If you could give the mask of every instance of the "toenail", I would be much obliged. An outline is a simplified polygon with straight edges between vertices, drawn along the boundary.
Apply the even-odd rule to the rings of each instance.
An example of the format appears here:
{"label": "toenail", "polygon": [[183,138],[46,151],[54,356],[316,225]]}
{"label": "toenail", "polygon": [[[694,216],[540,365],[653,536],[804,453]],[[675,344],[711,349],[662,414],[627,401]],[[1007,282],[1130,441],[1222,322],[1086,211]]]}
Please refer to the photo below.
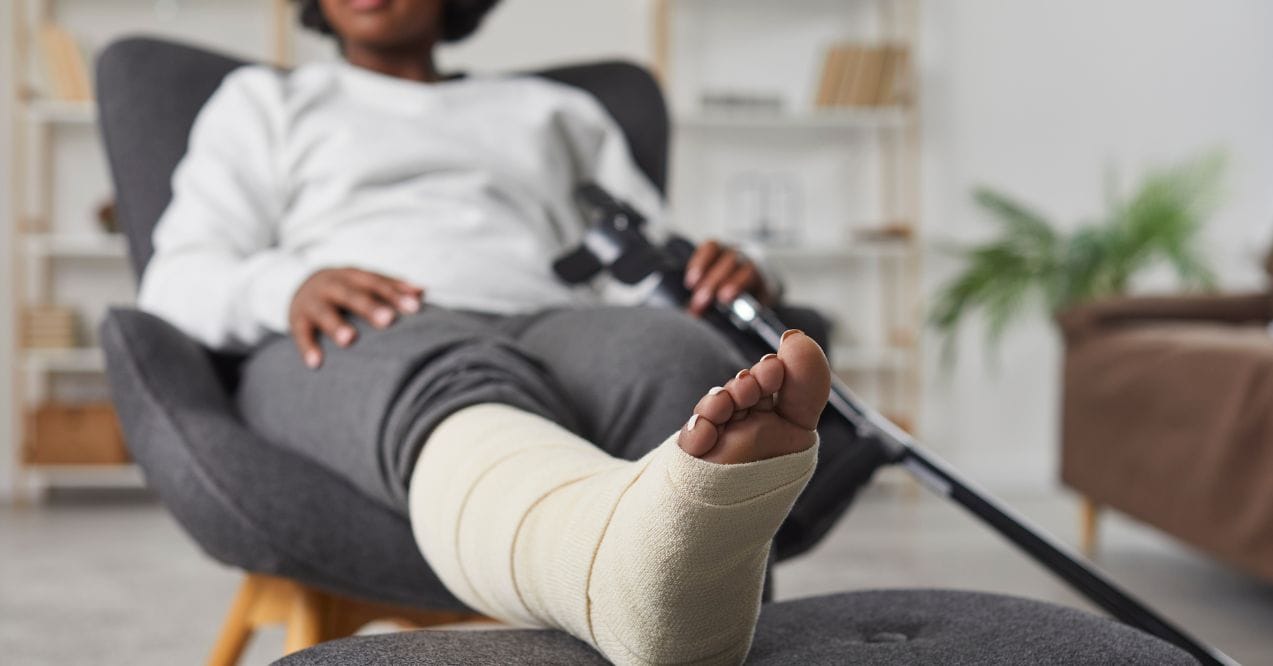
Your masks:
{"label": "toenail", "polygon": [[763,362],[767,360],[777,358],[777,354],[775,353],[770,353],[765,355],[761,358],[759,362]]}
{"label": "toenail", "polygon": [[694,413],[687,422],[685,428],[686,432],[691,432],[700,418],[700,414]]}
{"label": "toenail", "polygon": [[741,379],[745,377],[750,374],[750,369],[744,368],[737,373],[735,379]]}
{"label": "toenail", "polygon": [[781,340],[784,341],[793,335],[799,334],[800,335],[804,335],[803,331],[796,329],[789,329],[782,335]]}
{"label": "toenail", "polygon": [[710,389],[707,393],[708,396],[714,396],[724,391],[724,387],[717,386]]}

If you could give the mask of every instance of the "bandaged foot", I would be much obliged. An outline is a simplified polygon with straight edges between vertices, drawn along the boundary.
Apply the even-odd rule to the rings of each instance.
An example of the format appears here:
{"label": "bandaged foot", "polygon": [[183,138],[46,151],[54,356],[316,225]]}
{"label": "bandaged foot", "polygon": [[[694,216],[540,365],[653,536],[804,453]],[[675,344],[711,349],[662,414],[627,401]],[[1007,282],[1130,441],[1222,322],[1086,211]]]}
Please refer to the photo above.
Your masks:
{"label": "bandaged foot", "polygon": [[701,398],[684,428],[637,462],[620,461],[544,419],[503,405],[481,405],[458,411],[434,430],[415,467],[410,488],[410,518],[422,553],[450,591],[474,609],[514,625],[559,628],[587,642],[618,664],[693,663],[740,663],[746,656],[755,627],[771,539],[812,473],[816,462],[816,423],[830,391],[830,372],[821,349],[803,333],[789,332],[778,351]]}

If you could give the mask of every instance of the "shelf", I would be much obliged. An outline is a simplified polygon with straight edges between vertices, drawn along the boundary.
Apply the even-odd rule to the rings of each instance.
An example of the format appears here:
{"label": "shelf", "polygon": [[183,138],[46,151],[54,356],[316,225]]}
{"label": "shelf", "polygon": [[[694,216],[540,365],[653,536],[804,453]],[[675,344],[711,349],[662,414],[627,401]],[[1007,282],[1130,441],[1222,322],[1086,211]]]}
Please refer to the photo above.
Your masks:
{"label": "shelf", "polygon": [[127,257],[127,244],[123,235],[108,235],[103,233],[63,234],[46,234],[39,233],[26,235],[27,249],[30,254],[47,257],[67,257],[113,259],[123,259]]}
{"label": "shelf", "polygon": [[97,109],[95,102],[81,102],[41,99],[37,99],[27,102],[27,116],[31,121],[52,124],[79,124],[90,125],[96,123]]}
{"label": "shelf", "polygon": [[29,371],[39,373],[99,373],[105,370],[104,354],[100,348],[92,347],[83,347],[79,348],[55,349],[22,349],[22,358]]}
{"label": "shelf", "polygon": [[99,488],[140,488],[145,486],[144,477],[140,468],[135,464],[123,464],[111,465],[24,465],[23,470],[37,482],[43,485],[58,487]]}
{"label": "shelf", "polygon": [[679,127],[708,129],[719,128],[810,130],[815,129],[874,129],[903,127],[914,117],[911,109],[904,107],[864,107],[866,108],[820,109],[797,112],[778,112],[734,110],[707,110],[677,115],[676,122]]}
{"label": "shelf", "polygon": [[875,348],[846,344],[832,344],[830,356],[835,370],[848,371],[879,370],[894,370],[903,368],[908,364],[910,353],[904,349],[881,347]]}
{"label": "shelf", "polygon": [[756,254],[759,258],[783,264],[783,268],[820,267],[826,263],[875,258],[899,258],[911,255],[915,250],[914,242],[905,240],[896,241],[863,241],[837,246],[747,246],[747,250]]}

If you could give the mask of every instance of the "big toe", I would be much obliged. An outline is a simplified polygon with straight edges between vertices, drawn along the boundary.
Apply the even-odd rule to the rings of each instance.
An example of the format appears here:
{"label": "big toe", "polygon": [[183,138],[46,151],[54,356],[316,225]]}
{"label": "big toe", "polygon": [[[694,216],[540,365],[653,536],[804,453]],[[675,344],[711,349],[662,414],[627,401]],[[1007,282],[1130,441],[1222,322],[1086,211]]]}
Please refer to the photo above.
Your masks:
{"label": "big toe", "polygon": [[777,412],[787,420],[810,430],[814,429],[829,397],[831,385],[831,375],[829,365],[823,350],[813,339],[797,330],[791,330],[784,334],[778,350],[778,358],[783,362],[785,370],[783,382],[778,394]]}

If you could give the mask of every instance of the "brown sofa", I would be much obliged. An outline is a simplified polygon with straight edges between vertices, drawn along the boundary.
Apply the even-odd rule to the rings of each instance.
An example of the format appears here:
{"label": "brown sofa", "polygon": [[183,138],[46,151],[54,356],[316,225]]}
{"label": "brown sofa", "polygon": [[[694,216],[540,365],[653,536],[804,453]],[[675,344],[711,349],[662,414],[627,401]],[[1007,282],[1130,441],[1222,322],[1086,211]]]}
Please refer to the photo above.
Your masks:
{"label": "brown sofa", "polygon": [[1098,508],[1111,507],[1143,521],[1263,579],[1273,581],[1273,335],[1268,326],[1273,317],[1273,293],[1241,295],[1122,298],[1072,308],[1058,317],[1066,343],[1064,378],[1061,467],[1061,480],[1084,497],[1084,550],[1093,550]]}

